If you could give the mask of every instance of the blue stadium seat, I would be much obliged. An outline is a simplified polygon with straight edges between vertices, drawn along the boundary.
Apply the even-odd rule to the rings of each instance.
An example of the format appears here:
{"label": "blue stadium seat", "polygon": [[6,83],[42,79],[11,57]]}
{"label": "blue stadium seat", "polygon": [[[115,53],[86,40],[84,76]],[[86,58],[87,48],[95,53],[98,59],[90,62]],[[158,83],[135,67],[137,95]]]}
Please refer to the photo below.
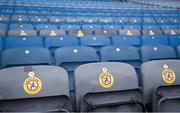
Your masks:
{"label": "blue stadium seat", "polygon": [[23,37],[28,36],[37,36],[37,32],[35,30],[27,29],[23,30],[25,29],[12,29],[14,30],[9,30],[8,32],[8,36],[25,36]]}
{"label": "blue stadium seat", "polygon": [[39,35],[43,37],[47,37],[51,36],[52,37],[61,36],[65,36],[66,34],[67,33],[63,30],[58,29],[52,30],[48,29],[44,29],[40,31]]}
{"label": "blue stadium seat", "polygon": [[12,21],[19,21],[20,22],[25,21],[29,21],[29,18],[25,15],[13,15],[11,18]]}
{"label": "blue stadium seat", "polygon": [[9,25],[4,24],[0,24],[1,28],[0,29],[5,30],[7,30],[8,26]]}
{"label": "blue stadium seat", "polygon": [[113,19],[109,17],[105,18],[100,18],[98,19],[100,23],[112,23],[113,21]]}
{"label": "blue stadium seat", "polygon": [[82,18],[74,17],[67,17],[66,20],[68,23],[75,23],[83,21],[80,19]]}
{"label": "blue stadium seat", "polygon": [[80,28],[80,26],[78,25],[60,25],[60,29],[67,31],[74,29],[79,30]]}
{"label": "blue stadium seat", "polygon": [[94,49],[90,47],[77,46],[73,46],[71,47],[65,47],[59,48],[55,50],[55,63],[56,65],[64,68],[68,72],[69,76],[70,86],[70,90],[73,91],[74,89],[74,77],[73,73],[74,71],[79,65],[92,62],[98,62],[99,60],[98,56],[95,49]]}
{"label": "blue stadium seat", "polygon": [[40,37],[7,37],[5,42],[6,48],[22,48],[25,47],[23,48],[28,47],[43,47],[43,39]]}
{"label": "blue stadium seat", "polygon": [[104,29],[100,29],[95,31],[95,35],[109,36],[113,36],[117,35],[117,31],[113,29],[103,30]]}
{"label": "blue stadium seat", "polygon": [[98,22],[98,19],[96,18],[86,17],[81,20],[84,22],[89,23],[93,23]]}
{"label": "blue stadium seat", "polygon": [[49,19],[50,22],[57,22],[55,23],[61,22],[65,22],[65,18],[60,17],[56,16],[51,16]]}
{"label": "blue stadium seat", "polygon": [[97,52],[99,52],[101,47],[111,45],[111,42],[109,37],[105,36],[84,36],[86,37],[81,37],[80,40],[80,44],[83,46],[89,46],[95,48]]}
{"label": "blue stadium seat", "polygon": [[143,35],[160,35],[164,33],[159,29],[144,29],[142,32]]}
{"label": "blue stadium seat", "polygon": [[169,35],[180,35],[180,29],[165,29],[164,32],[164,34]]}
{"label": "blue stadium seat", "polygon": [[124,25],[123,28],[126,29],[134,29],[141,30],[141,26],[139,25]]}
{"label": "blue stadium seat", "polygon": [[49,49],[54,53],[55,49],[60,48],[58,47],[72,46],[78,46],[79,44],[78,39],[75,37],[69,36],[66,36],[62,37],[52,37],[54,38],[50,37],[46,37],[45,40],[45,47]]}
{"label": "blue stadium seat", "polygon": [[162,25],[160,26],[162,30],[169,29],[177,29],[179,27],[177,25],[173,25],[169,24],[171,25]]}
{"label": "blue stadium seat", "polygon": [[40,16],[31,16],[30,19],[32,22],[47,22],[48,21],[46,17]]}
{"label": "blue stadium seat", "polygon": [[4,48],[3,38],[0,37],[0,49]]}
{"label": "blue stadium seat", "polygon": [[174,59],[176,58],[176,54],[174,49],[173,48],[173,47],[166,45],[159,45],[155,46],[143,46],[141,47],[141,51],[142,61],[144,62],[152,60],[157,60],[170,59]]}
{"label": "blue stadium seat", "polygon": [[137,23],[135,24],[140,23],[142,22],[142,19],[140,18],[130,18],[129,21],[131,23]]}
{"label": "blue stadium seat", "polygon": [[9,29],[11,30],[15,29],[19,29],[23,30],[27,29],[26,30],[30,29],[33,30],[33,28],[34,30],[33,25],[29,24],[11,24]]}
{"label": "blue stadium seat", "polygon": [[83,24],[82,29],[86,30],[95,31],[102,28],[100,25],[92,24],[87,24],[89,25],[84,25]]}
{"label": "blue stadium seat", "polygon": [[127,35],[134,36],[132,35],[139,36],[141,35],[140,30],[134,29],[121,29],[123,30],[119,30],[119,34],[125,36]]}
{"label": "blue stadium seat", "polygon": [[7,49],[3,51],[2,56],[2,64],[3,68],[5,68],[15,66],[33,65],[43,65],[41,64],[51,65],[51,55],[49,50],[44,48],[13,48],[11,49]]}
{"label": "blue stadium seat", "polygon": [[84,30],[69,30],[68,32],[69,36],[82,37],[88,35],[92,35],[93,34],[92,31],[86,30],[82,29]]}
{"label": "blue stadium seat", "polygon": [[113,20],[119,24],[127,23],[129,20],[128,18],[124,18],[120,17],[121,18],[116,18]]}
{"label": "blue stadium seat", "polygon": [[107,30],[105,29],[109,30],[107,29],[113,29],[111,30],[115,29],[113,30],[118,30],[122,29],[122,26],[120,25],[105,25],[104,24],[103,29]]}
{"label": "blue stadium seat", "polygon": [[0,29],[0,36],[5,36],[6,34],[6,30],[2,29]]}
{"label": "blue stadium seat", "polygon": [[41,112],[39,111],[48,112],[71,112],[72,110],[68,85],[68,77],[67,73],[63,68],[54,66],[22,66],[20,67],[14,67],[1,70],[0,71],[0,86],[1,86],[0,90],[1,94],[0,103],[0,108],[1,112]]}
{"label": "blue stadium seat", "polygon": [[153,19],[155,18],[148,17],[144,17],[143,20],[144,24],[150,24],[155,23],[157,22]]}
{"label": "blue stadium seat", "polygon": [[0,21],[9,21],[10,19],[8,15],[1,15],[0,17]]}
{"label": "blue stadium seat", "polygon": [[142,38],[142,45],[167,45],[169,44],[168,40],[168,37],[165,35],[157,35],[153,36],[149,35],[143,35]]}
{"label": "blue stadium seat", "polygon": [[159,23],[164,24],[168,24],[169,22],[170,21],[166,18],[156,18],[156,22]]}
{"label": "blue stadium seat", "polygon": [[35,26],[36,30],[39,31],[45,29],[52,30],[56,30],[57,28],[57,26],[56,25],[46,24],[39,24]]}
{"label": "blue stadium seat", "polygon": [[152,29],[159,29],[161,28],[157,25],[143,25],[143,29],[145,30]]}
{"label": "blue stadium seat", "polygon": [[180,35],[172,35],[170,36],[169,37],[169,44],[173,45],[177,45],[180,44]]}
{"label": "blue stadium seat", "polygon": [[139,68],[141,63],[141,59],[139,54],[138,49],[132,46],[122,45],[118,45],[120,46],[110,46],[102,47],[100,51],[100,54],[101,58],[100,58],[102,62],[122,62],[130,64],[135,68]]}
{"label": "blue stadium seat", "polygon": [[139,36],[135,36],[131,35],[133,36],[127,35],[125,36],[113,36],[112,39],[112,44],[115,45],[128,45],[137,46],[137,47],[141,45],[140,37]]}
{"label": "blue stadium seat", "polygon": [[177,55],[180,60],[180,45],[178,45],[177,48]]}

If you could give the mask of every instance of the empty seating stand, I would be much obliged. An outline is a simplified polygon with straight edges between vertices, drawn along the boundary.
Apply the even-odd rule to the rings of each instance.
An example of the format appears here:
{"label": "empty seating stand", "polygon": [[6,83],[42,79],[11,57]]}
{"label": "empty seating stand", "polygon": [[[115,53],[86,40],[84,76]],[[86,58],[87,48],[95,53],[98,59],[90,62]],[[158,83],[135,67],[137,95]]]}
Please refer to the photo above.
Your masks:
{"label": "empty seating stand", "polygon": [[[62,112],[138,112],[144,112],[175,111],[180,112],[178,107],[179,103],[175,96],[179,96],[178,75],[177,68],[173,67],[179,62],[180,56],[180,9],[178,0],[35,0],[0,0],[0,112],[49,112],[53,111]],[[163,72],[158,63],[152,63],[148,71],[154,74],[148,78],[150,82],[147,82],[143,75],[147,69],[143,67],[150,61],[158,62],[162,61],[166,65],[170,66],[171,73],[173,70],[177,78],[173,84],[166,84],[162,85],[162,79],[158,78]],[[35,76],[41,80],[42,84],[42,89],[36,94],[31,95],[26,93],[23,88],[23,84],[26,79],[32,77],[27,74],[35,71]],[[153,87],[157,85],[161,88],[153,90],[146,87],[148,83]],[[113,78],[113,85],[108,87],[108,80]],[[172,73],[165,78],[171,78]],[[105,79],[100,79],[100,74]],[[145,77],[151,75],[145,73]],[[62,84],[58,83],[63,80]],[[152,93],[153,97],[149,97]],[[32,85],[36,84],[33,81]],[[167,97],[167,100],[162,100]],[[103,80],[105,82],[103,87]]]}

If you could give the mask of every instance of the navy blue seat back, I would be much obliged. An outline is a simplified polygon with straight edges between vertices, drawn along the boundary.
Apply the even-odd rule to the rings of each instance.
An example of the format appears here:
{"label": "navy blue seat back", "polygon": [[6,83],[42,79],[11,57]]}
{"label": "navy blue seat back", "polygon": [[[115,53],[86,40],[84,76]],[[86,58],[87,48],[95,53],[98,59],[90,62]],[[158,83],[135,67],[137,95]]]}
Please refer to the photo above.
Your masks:
{"label": "navy blue seat back", "polygon": [[142,45],[168,45],[169,41],[168,43],[168,37],[164,35],[158,35],[152,36],[148,35],[144,35],[143,37],[142,35]]}
{"label": "navy blue seat back", "polygon": [[174,45],[179,45],[180,43],[180,35],[172,35],[170,36],[169,37],[169,44]]}
{"label": "navy blue seat back", "polygon": [[99,60],[98,56],[95,49],[94,49],[90,47],[76,46],[72,46],[74,47],[65,47],[59,48],[55,50],[55,64],[58,66],[65,68],[68,73],[69,73],[70,85],[70,90],[73,90],[74,89],[73,82],[74,84],[73,79],[74,79],[73,74],[74,70],[80,65],[85,63],[94,62],[98,62]]}
{"label": "navy blue seat back", "polygon": [[51,55],[49,50],[44,48],[11,48],[13,49],[8,49],[4,50],[2,56],[2,60],[3,68],[8,67],[16,66],[33,65],[40,65],[44,64],[47,65],[51,65]]}
{"label": "navy blue seat back", "polygon": [[138,49],[132,46],[120,45],[122,46],[109,46],[101,48],[100,54],[101,58],[101,61],[106,62],[122,62],[127,63],[132,65],[133,67],[138,68],[140,67],[141,61],[140,56],[138,52]]}
{"label": "navy blue seat back", "polygon": [[56,49],[60,47],[71,46],[78,46],[79,44],[77,37],[70,36],[66,36],[62,37],[64,36],[60,37],[61,36],[57,37],[46,37],[45,40],[45,47],[50,49],[53,54],[55,50]]}
{"label": "navy blue seat back", "polygon": [[140,37],[138,36],[131,35],[133,36],[126,35],[128,36],[114,36],[112,37],[112,41],[113,45],[126,45],[139,46],[141,45]]}
{"label": "navy blue seat back", "polygon": [[95,48],[98,53],[101,47],[111,45],[111,42],[109,37],[107,36],[87,36],[80,38],[80,42],[82,46],[89,46]]}
{"label": "navy blue seat back", "polygon": [[156,60],[167,59],[174,59],[176,58],[176,54],[174,49],[173,48],[173,47],[166,45],[160,45],[158,46],[142,46],[141,49],[142,61],[144,62],[152,60]]}
{"label": "navy blue seat back", "polygon": [[30,47],[43,47],[43,39],[40,37],[7,37],[6,40],[6,44],[5,42],[6,48],[15,48]]}

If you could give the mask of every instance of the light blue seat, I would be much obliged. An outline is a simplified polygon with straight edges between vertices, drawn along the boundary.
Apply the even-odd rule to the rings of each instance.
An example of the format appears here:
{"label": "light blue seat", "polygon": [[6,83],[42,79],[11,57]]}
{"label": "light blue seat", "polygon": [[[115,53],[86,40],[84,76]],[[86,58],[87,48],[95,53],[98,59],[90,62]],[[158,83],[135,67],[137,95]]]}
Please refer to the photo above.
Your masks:
{"label": "light blue seat", "polygon": [[134,29],[141,30],[141,26],[139,25],[124,25],[123,28],[126,29]]}
{"label": "light blue seat", "polygon": [[180,58],[180,45],[178,45],[177,48],[177,56],[179,60]]}
{"label": "light blue seat", "polygon": [[102,29],[102,26],[94,24],[87,24],[89,25],[84,25],[83,24],[82,29],[86,30],[95,31],[99,29]]}
{"label": "light blue seat", "polygon": [[100,58],[102,62],[122,62],[130,64],[135,68],[139,68],[141,63],[141,59],[139,54],[138,49],[132,46],[124,45],[121,45],[117,46],[110,46],[102,47],[100,51],[100,54],[101,58]]}
{"label": "light blue seat", "polygon": [[95,48],[97,52],[99,52],[101,47],[111,45],[111,42],[109,37],[105,36],[100,36],[96,35],[98,36],[89,36],[81,37],[80,40],[80,44],[83,46],[89,46]]}
{"label": "light blue seat", "polygon": [[23,48],[28,47],[43,47],[43,39],[40,37],[7,37],[5,42],[6,48],[22,48],[25,47]]}
{"label": "light blue seat", "polygon": [[103,29],[108,29],[106,30],[110,29],[114,30],[113,29],[118,31],[118,30],[122,29],[122,26],[120,25],[105,25],[104,24]]}
{"label": "light blue seat", "polygon": [[94,62],[98,62],[99,60],[98,56],[95,49],[94,49],[90,47],[77,46],[73,46],[71,47],[65,47],[59,48],[55,50],[55,65],[58,66],[63,67],[68,73],[69,74],[70,88],[71,91],[74,91],[74,74],[73,74],[75,69],[80,65],[87,63]]}
{"label": "light blue seat", "polygon": [[39,24],[35,26],[36,30],[39,31],[45,29],[52,30],[56,30],[57,28],[57,26],[56,25],[48,24]]}
{"label": "light blue seat", "polygon": [[33,30],[33,28],[34,30],[33,25],[29,24],[11,24],[9,29],[11,30],[16,29],[26,30],[24,29],[29,30],[27,29]]}
{"label": "light blue seat", "polygon": [[125,36],[113,36],[112,39],[112,44],[115,45],[126,45],[139,46],[141,45],[140,37],[138,36],[132,35],[134,36],[127,35]]}
{"label": "light blue seat", "polygon": [[33,65],[51,65],[51,55],[49,50],[44,48],[10,48],[12,49],[7,49],[3,51],[2,56],[2,62],[3,68],[10,67],[18,66]]}
{"label": "light blue seat", "polygon": [[80,28],[80,26],[78,25],[60,25],[60,29],[67,31],[74,29],[79,30]]}
{"label": "light blue seat", "polygon": [[169,37],[169,44],[173,45],[177,45],[180,44],[180,35],[172,35],[170,36]]}
{"label": "light blue seat", "polygon": [[78,46],[79,45],[79,41],[78,41],[77,37],[70,36],[66,36],[62,37],[64,36],[60,37],[61,36],[57,37],[46,37],[45,40],[45,47],[51,50],[52,53],[54,53],[55,49],[60,48],[58,47],[73,46]]}
{"label": "light blue seat", "polygon": [[142,38],[142,45],[168,45],[168,37],[165,35],[153,35],[155,36],[147,35],[143,35]]}
{"label": "light blue seat", "polygon": [[141,49],[141,53],[142,61],[144,62],[153,60],[157,60],[170,59],[176,59],[176,54],[174,48],[170,46],[166,45],[159,45],[155,46],[142,46]]}

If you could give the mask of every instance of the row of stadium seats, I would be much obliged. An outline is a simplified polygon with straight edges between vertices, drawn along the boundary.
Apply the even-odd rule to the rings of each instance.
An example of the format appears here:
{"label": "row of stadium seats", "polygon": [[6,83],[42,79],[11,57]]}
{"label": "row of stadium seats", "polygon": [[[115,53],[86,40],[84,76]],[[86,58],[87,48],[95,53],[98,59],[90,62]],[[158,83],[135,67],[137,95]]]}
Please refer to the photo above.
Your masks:
{"label": "row of stadium seats", "polygon": [[[168,59],[173,59],[180,58],[180,44],[177,48],[177,56],[173,47],[167,45],[147,46],[142,46],[140,49],[140,55],[137,48],[132,46],[123,45],[119,46],[106,46],[101,48],[99,52],[100,52],[100,59],[95,49],[91,48],[92,47],[78,46],[64,47],[56,49],[54,54],[55,58],[55,64],[59,66],[60,64],[60,66],[64,64],[65,66],[70,65],[72,69],[73,62],[77,63],[90,62],[95,62],[100,61],[105,62],[109,61],[128,62],[135,67],[139,67],[141,63],[142,62],[151,61],[149,60]],[[3,51],[2,52],[2,62],[3,68],[7,67],[23,65],[44,64],[53,65],[51,55],[49,50],[44,48],[38,48],[32,47],[34,48],[30,48],[26,47],[28,48],[17,48],[7,49]],[[65,65],[64,63],[70,63]]]}
{"label": "row of stadium seats", "polygon": [[167,19],[166,17],[162,16],[155,17],[155,16],[148,17],[144,16],[145,17],[141,17],[135,16],[137,17],[130,16],[132,17],[126,17],[122,15],[119,17],[66,17],[50,16],[29,16],[29,17],[25,15],[13,15],[10,20],[10,17],[6,15],[1,15],[0,17],[0,21],[9,21],[26,22],[57,22],[55,23],[62,22],[73,23],[78,22],[82,22],[95,23],[99,22],[100,23],[114,23],[112,22],[121,23],[128,23],[126,22],[133,23],[178,23],[180,20],[178,17],[179,15],[172,17]]}
{"label": "row of stadium seats", "polygon": [[[129,9],[131,10],[122,10],[124,9],[118,10],[84,10],[83,12],[83,9],[74,9],[73,13],[72,11],[65,10],[66,11],[67,12],[62,12],[65,11],[60,9],[55,10],[49,9],[51,11],[46,11],[47,9],[27,9],[27,11],[23,10],[16,10],[14,11],[13,9],[9,10],[0,9],[1,18],[3,18],[2,14],[3,16],[4,14],[4,20],[13,20],[20,21],[16,19],[19,17],[17,16],[27,17],[30,21],[30,18],[34,18],[34,20],[37,18],[41,18],[45,17],[45,18],[49,19],[52,17],[56,17],[60,18],[60,17],[64,19],[68,19],[68,20],[73,17],[74,18],[78,18],[82,19],[88,17],[96,18],[109,17],[137,17],[139,18],[144,17],[148,17],[152,18],[153,17],[158,18],[162,17],[163,18],[168,18],[165,16],[173,17],[171,18],[176,17],[178,18],[179,14],[179,11],[175,9],[167,10],[169,9],[159,10],[143,10],[141,9],[137,10]],[[51,15],[49,18],[48,14],[52,14]],[[171,13],[172,14],[167,14],[167,13]],[[113,15],[112,13],[116,13]],[[83,13],[86,12],[86,14]],[[82,17],[84,18],[79,18]],[[97,17],[94,17],[95,16]],[[69,18],[66,18],[67,17]]]}
{"label": "row of stadium seats", "polygon": [[[169,35],[173,35],[180,34],[180,29],[175,29],[171,28],[167,29],[164,30],[164,33],[159,29],[148,28],[141,31],[135,28],[123,29],[119,30],[119,31],[115,29],[100,29],[93,31],[91,31],[98,28],[92,28],[90,24],[90,26],[86,26],[89,27],[91,27],[91,28],[90,28],[79,30],[74,29],[66,31],[61,29],[54,29],[52,30],[51,28],[47,29],[43,29],[38,32],[34,30],[28,29],[23,30],[21,29],[13,29],[8,31],[8,36],[67,36],[67,35],[71,36],[75,36],[80,37],[88,35],[102,35],[109,36],[126,35],[158,35],[162,34]],[[0,30],[0,36],[4,36],[6,35],[6,31],[4,30]],[[131,27],[133,26],[129,26],[127,27]],[[114,26],[117,27],[119,26]]]}
{"label": "row of stadium seats", "polygon": [[[126,10],[131,9],[148,9],[155,10],[170,9],[174,9],[176,8],[169,7],[163,8],[165,7],[151,5],[141,4],[137,4],[129,2],[118,2],[120,1],[114,2],[116,1],[110,2],[103,2],[105,3],[99,2],[80,2],[74,1],[76,2],[71,2],[71,4],[69,4],[69,1],[62,2],[54,1],[50,2],[46,1],[42,2],[43,1],[38,1],[35,3],[31,1],[20,1],[16,0],[18,1],[11,1],[5,2],[1,1],[3,5],[6,5],[12,8],[12,6],[16,5],[16,7],[28,7],[28,9],[33,9],[34,7],[39,9],[44,8],[44,9],[46,8],[48,9],[53,8],[57,9],[58,8],[63,8],[67,9],[68,8],[76,9],[77,8],[86,10],[85,9],[89,10],[88,9],[98,10],[96,9],[122,9]],[[121,6],[123,7],[118,7]],[[153,8],[155,9],[150,9]],[[72,9],[71,11],[73,11]]]}
{"label": "row of stadium seats", "polygon": [[56,48],[70,46],[88,46],[93,47],[97,49],[105,46],[112,45],[129,45],[133,46],[138,47],[145,45],[154,45],[152,46],[161,45],[170,45],[175,46],[179,44],[180,44],[180,37],[179,35],[175,35],[169,36],[164,35],[146,36],[112,36],[111,38],[107,36],[103,36],[97,35],[93,36],[89,35],[90,36],[84,36],[80,38],[79,38],[72,36],[64,36],[48,37],[44,38],[40,37],[12,37],[0,38],[0,48],[4,49],[9,48],[14,48],[33,47],[43,47],[47,48],[51,50],[51,49],[55,50]]}
{"label": "row of stadium seats", "polygon": [[179,112],[180,80],[179,76],[180,58],[180,10],[172,7],[165,7],[128,2],[119,2],[119,0],[35,0],[0,0],[0,63],[1,67],[0,72],[0,112],[49,112],[53,111],[60,112],[109,112]]}
{"label": "row of stadium seats", "polygon": [[178,0],[170,0],[172,1],[168,0],[129,0],[129,1],[137,3],[140,3],[152,5],[156,5],[157,7],[157,5],[161,6],[168,7],[180,8],[179,4],[177,4]]}
{"label": "row of stadium seats", "polygon": [[[16,5],[15,9],[19,9],[23,10],[23,7],[25,11],[20,11],[25,13],[26,9],[34,10],[34,8],[39,9],[46,9],[52,11],[52,8],[56,9],[55,10],[60,8],[64,11],[68,11],[66,10],[68,9],[73,12],[74,11],[77,9],[81,9],[82,11],[87,10],[87,11],[92,10],[101,10],[102,8],[102,12],[104,10],[138,10],[144,9],[143,10],[162,10],[174,10],[177,8],[169,7],[163,7],[155,5],[137,4],[138,3],[124,2],[126,3],[122,2],[103,2],[105,3],[99,2],[77,2],[77,1],[69,3],[69,1],[63,2],[59,3],[61,2],[54,1],[52,2],[44,1],[46,2],[38,1],[35,3],[31,1],[26,2],[20,1],[17,0],[17,1],[6,2],[6,4],[4,1],[3,5],[8,6],[10,6],[6,8],[13,8],[12,6]],[[71,9],[75,9],[75,10],[70,10]],[[7,10],[5,9],[4,9],[5,11]],[[45,12],[47,11],[42,11]],[[49,12],[48,14],[50,14]],[[120,6],[122,7],[119,7]]]}
{"label": "row of stadium seats", "polygon": [[71,92],[72,91],[74,91],[74,79],[73,75],[74,71],[79,65],[88,63],[93,62],[112,62],[110,61],[117,62],[121,62],[128,63],[134,67],[134,68],[139,69],[140,65],[144,62],[150,61],[152,60],[173,59],[180,59],[180,44],[177,48],[177,56],[175,50],[170,46],[163,45],[159,46],[143,46],[140,51],[141,55],[139,53],[137,48],[130,46],[110,46],[104,47],[100,49],[100,59],[95,49],[88,47],[79,46],[65,47],[57,49],[54,54],[54,57],[51,57],[51,54],[49,50],[44,48],[19,48],[7,49],[2,52],[2,68],[14,67],[15,66],[36,65],[54,65],[62,67],[69,73],[70,85]]}
{"label": "row of stadium seats", "polygon": [[[91,63],[79,66],[75,71],[75,103],[76,111],[87,112],[145,112],[150,105],[152,107],[151,111],[158,112],[179,112],[179,95],[180,97],[179,88],[180,79],[179,75],[180,71],[179,69],[180,65],[180,60],[160,60],[158,61],[153,61],[144,63],[141,67],[141,73],[143,84],[142,90],[138,85],[138,81],[136,73],[134,68],[128,64],[124,63],[111,62],[107,63]],[[0,97],[0,112],[20,112],[24,111],[29,112],[35,112],[39,111],[50,112],[54,111],[59,112],[65,112],[72,111],[72,104],[69,92],[68,85],[68,74],[63,68],[54,66],[24,66],[20,67],[16,67],[0,70]]]}
{"label": "row of stadium seats", "polygon": [[134,24],[130,25],[132,24],[127,25],[129,24],[108,24],[104,25],[96,24],[83,24],[82,26],[77,24],[67,24],[61,25],[63,24],[59,25],[49,24],[37,24],[33,26],[32,24],[13,24],[9,25],[9,27],[8,29],[8,25],[4,24],[0,24],[2,26],[1,29],[4,30],[8,30],[6,29],[13,30],[19,30],[17,29],[24,30],[34,30],[38,31],[43,30],[55,30],[59,29],[68,31],[69,30],[74,30],[72,29],[78,30],[82,29],[94,31],[100,29],[98,30],[103,29],[121,30],[126,29],[133,29],[142,30],[151,29],[155,29],[163,31],[167,29],[175,29],[179,30],[180,29],[178,25],[174,24],[164,24],[160,25],[154,24],[145,24],[145,23],[142,25]]}

